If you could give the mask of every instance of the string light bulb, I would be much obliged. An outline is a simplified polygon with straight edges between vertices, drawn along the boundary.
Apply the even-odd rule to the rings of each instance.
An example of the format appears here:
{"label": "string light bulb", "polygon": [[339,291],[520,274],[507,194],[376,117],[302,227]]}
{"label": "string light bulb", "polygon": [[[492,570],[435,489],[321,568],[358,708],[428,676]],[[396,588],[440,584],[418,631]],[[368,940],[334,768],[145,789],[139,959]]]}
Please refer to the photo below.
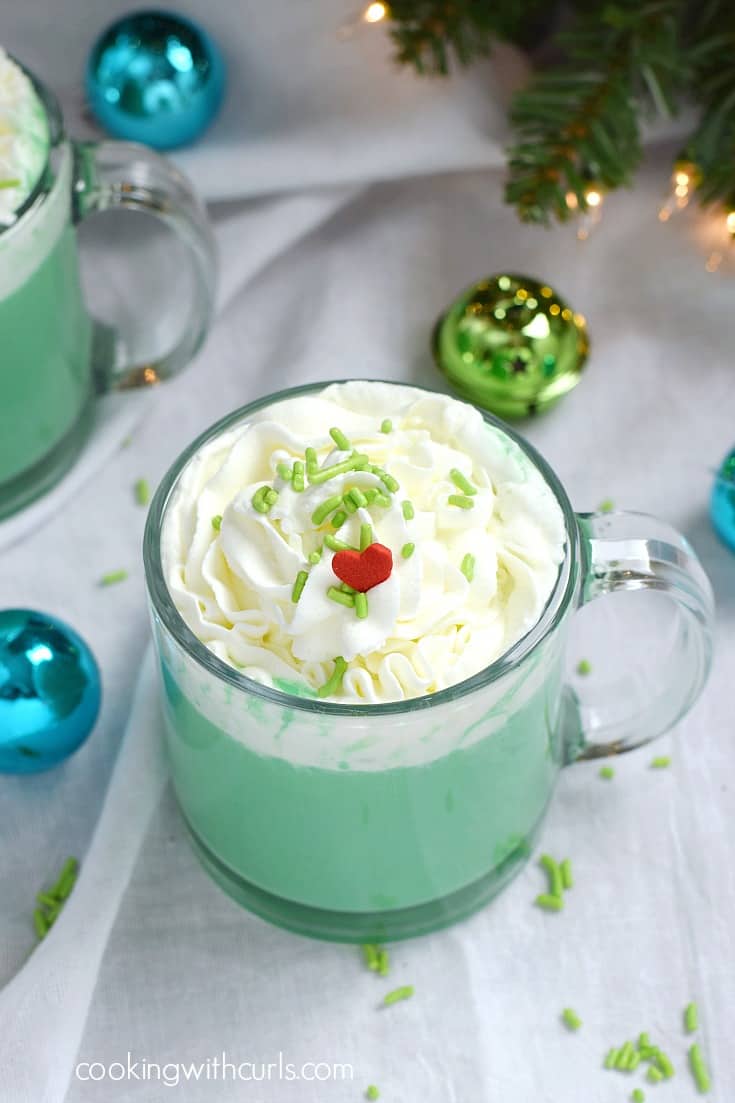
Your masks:
{"label": "string light bulb", "polygon": [[366,8],[363,14],[363,20],[368,23],[376,23],[381,21],[387,16],[388,10],[386,5],[378,0],[373,1]]}
{"label": "string light bulb", "polygon": [[711,272],[717,271],[720,267],[727,253],[728,257],[732,258],[732,251],[735,246],[735,210],[729,210],[725,217],[725,229],[728,236],[728,244],[712,251],[709,256],[705,264],[706,271]]}
{"label": "string light bulb", "polygon": [[364,25],[371,25],[378,24],[390,16],[388,5],[380,0],[373,0],[360,11],[354,13],[351,18],[337,29],[337,37],[341,40],[352,39]]}
{"label": "string light bulb", "polygon": [[688,205],[693,191],[696,187],[699,179],[699,172],[693,163],[681,159],[676,161],[672,172],[669,196],[659,210],[658,217],[661,222],[667,222],[672,215],[682,210]]}
{"label": "string light bulb", "polygon": [[577,239],[581,241],[587,240],[590,233],[601,220],[604,196],[599,187],[592,185],[585,190],[584,195],[585,210],[577,230]]}

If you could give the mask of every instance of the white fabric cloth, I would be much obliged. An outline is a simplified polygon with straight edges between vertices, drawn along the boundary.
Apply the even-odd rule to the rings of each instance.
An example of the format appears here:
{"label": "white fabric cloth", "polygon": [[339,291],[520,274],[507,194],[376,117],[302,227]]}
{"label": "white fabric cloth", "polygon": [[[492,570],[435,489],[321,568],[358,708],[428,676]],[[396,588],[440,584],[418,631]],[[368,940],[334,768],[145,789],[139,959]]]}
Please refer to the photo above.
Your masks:
{"label": "white fabric cloth", "polygon": [[[494,66],[485,63],[451,81],[418,81],[409,70],[397,70],[391,59],[391,48],[383,28],[360,23],[361,0],[319,0],[319,4],[280,0],[265,9],[257,0],[240,0],[234,10],[231,0],[209,0],[204,11],[196,0],[184,0],[174,8],[204,25],[221,46],[227,65],[227,95],[219,116],[201,143],[175,156],[208,199],[223,199],[454,169],[501,164],[505,125],[504,103],[507,85],[525,71],[525,64],[514,50],[500,50]],[[100,134],[85,112],[82,75],[90,47],[97,36],[112,20],[132,10],[127,0],[74,0],[66,5],[63,23],[57,30],[59,49],[48,43],[48,0],[26,0],[2,29],[6,48],[40,74],[60,96],[69,132],[89,136]],[[355,28],[351,37],[341,37],[342,28]]]}
{"label": "white fabric cloth", "polygon": [[[24,604],[61,615],[87,637],[102,667],[105,695],[98,728],[83,749],[60,769],[33,777],[0,777],[0,1068],[2,1103],[160,1103],[169,1090],[154,1081],[88,1082],[74,1075],[76,1062],[196,1062],[226,1054],[229,1061],[329,1061],[353,1065],[354,1081],[190,1082],[170,1092],[190,1103],[350,1103],[376,1082],[384,1099],[444,1103],[602,1103],[630,1095],[632,1081],[600,1068],[606,1048],[648,1029],[673,1056],[678,1078],[662,1090],[672,1103],[696,1098],[685,1067],[681,1008],[696,998],[717,1101],[735,1098],[730,1032],[735,953],[730,672],[735,658],[735,557],[716,540],[706,516],[711,473],[735,438],[731,353],[732,275],[704,271],[704,216],[660,225],[655,214],[668,177],[665,159],[655,156],[636,189],[607,199],[602,223],[583,246],[570,231],[522,227],[501,201],[500,173],[487,170],[416,177],[417,171],[497,162],[500,147],[484,136],[480,158],[464,139],[487,104],[483,72],[454,86],[420,84],[385,67],[377,39],[362,31],[352,62],[325,67],[338,89],[327,128],[317,40],[340,6],[288,5],[295,21],[279,41],[280,73],[291,91],[280,134],[265,108],[280,76],[269,63],[278,15],[243,21],[227,44],[233,52],[254,36],[242,78],[251,80],[251,140],[242,143],[242,176],[222,172],[232,189],[292,188],[304,179],[341,181],[407,176],[377,185],[218,205],[212,209],[223,258],[219,316],[208,343],[191,369],[159,390],[130,447],[112,453],[94,476],[75,484],[48,522],[4,549],[0,563],[0,607]],[[718,600],[717,654],[712,678],[696,710],[656,747],[616,760],[614,781],[601,781],[594,765],[565,769],[545,831],[543,849],[573,859],[576,881],[563,914],[547,915],[531,905],[544,880],[531,864],[488,909],[453,929],[393,948],[390,980],[382,983],[364,969],[354,948],[316,943],[279,931],[239,909],[210,882],[189,850],[166,778],[150,664],[140,666],[148,635],[140,556],[144,511],[135,505],[131,486],[142,475],[154,484],[184,445],[216,417],[262,393],[308,380],[361,375],[440,385],[428,351],[429,330],[442,307],[477,276],[506,269],[547,278],[588,320],[594,346],[584,381],[555,411],[523,429],[556,469],[580,510],[611,496],[620,506],[658,513],[688,534],[710,573]],[[71,44],[63,61],[52,56],[38,19],[43,0],[31,0],[14,12],[7,45],[41,69],[77,72],[86,44]],[[82,858],[82,875],[61,919],[39,948],[30,924],[36,891],[53,880],[67,853]],[[596,628],[616,610],[611,599],[582,612],[570,660],[588,657],[598,677],[620,659]],[[206,187],[218,158],[205,143],[187,155],[187,165]],[[382,992],[402,982],[416,985],[414,1000],[378,1013]],[[126,583],[100,591],[95,580],[118,566],[131,571]],[[584,1029],[572,1036],[558,1022],[565,1005],[580,1012]],[[653,752],[673,755],[669,771],[648,770]],[[97,7],[79,2],[91,40]],[[227,5],[207,5],[213,29]],[[373,73],[368,111],[364,66]],[[291,184],[283,167],[293,151]]]}

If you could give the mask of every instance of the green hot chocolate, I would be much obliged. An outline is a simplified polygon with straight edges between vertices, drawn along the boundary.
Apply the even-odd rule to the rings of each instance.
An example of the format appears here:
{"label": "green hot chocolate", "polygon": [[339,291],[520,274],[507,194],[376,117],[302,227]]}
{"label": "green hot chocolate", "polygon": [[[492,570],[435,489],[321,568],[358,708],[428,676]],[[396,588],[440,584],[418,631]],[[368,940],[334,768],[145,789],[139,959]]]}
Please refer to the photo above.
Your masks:
{"label": "green hot chocolate", "polygon": [[[65,145],[50,166],[49,129],[42,104],[28,77],[0,51],[0,127],[6,136],[0,160],[0,220],[0,501],[13,508],[17,481],[47,464],[51,475],[55,456],[77,431],[91,392],[91,323],[82,301],[74,233],[70,222],[72,153]],[[45,480],[36,474],[35,481],[42,489]]]}
{"label": "green hot chocolate", "polygon": [[[558,578],[566,541],[562,512],[550,488],[517,443],[466,404],[404,386],[356,381],[273,402],[199,448],[181,471],[166,508],[160,540],[164,574],[172,600],[195,638],[223,662],[223,678],[212,677],[157,624],[169,749],[175,788],[200,855],[219,882],[254,911],[294,929],[348,939],[416,934],[466,914],[500,887],[529,852],[561,759],[555,736],[560,705],[563,631],[549,638],[495,680],[471,690],[471,682],[537,624]],[[252,678],[250,692],[228,684],[226,670]]]}

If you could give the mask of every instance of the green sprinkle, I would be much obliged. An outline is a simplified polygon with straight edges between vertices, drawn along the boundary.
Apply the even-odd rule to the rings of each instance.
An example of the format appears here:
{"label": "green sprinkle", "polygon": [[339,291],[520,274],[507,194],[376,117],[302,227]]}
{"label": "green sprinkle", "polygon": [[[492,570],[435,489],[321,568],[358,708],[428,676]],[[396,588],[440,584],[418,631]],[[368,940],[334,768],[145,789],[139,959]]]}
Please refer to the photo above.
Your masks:
{"label": "green sprinkle", "polygon": [[616,1064],[619,1050],[613,1047],[608,1052],[604,1060],[603,1068],[608,1069],[612,1069],[616,1067]]}
{"label": "green sprinkle", "polygon": [[318,465],[316,450],[312,447],[307,447],[305,451],[305,456],[307,473],[311,475],[312,471],[316,470]]}
{"label": "green sprinkle", "polygon": [[143,478],[139,478],[134,485],[134,494],[137,505],[146,506],[150,500],[150,487],[148,481]]}
{"label": "green sprinkle", "polygon": [[626,1041],[621,1049],[619,1050],[616,1062],[616,1068],[622,1070],[627,1070],[629,1060],[633,1057],[635,1050],[632,1042]]}
{"label": "green sprinkle", "polygon": [[607,498],[600,502],[597,508],[597,512],[602,513],[609,513],[614,511],[615,505],[612,499]]}
{"label": "green sprinkle", "polygon": [[466,510],[473,508],[474,504],[470,496],[462,495],[453,495],[448,496],[448,503],[450,504]]}
{"label": "green sprinkle", "polygon": [[327,590],[327,596],[332,600],[346,607],[351,608],[355,606],[355,597],[340,590],[333,586]]}
{"label": "green sprinkle", "polygon": [[401,553],[402,557],[406,559],[410,558],[413,554],[415,550],[415,543],[409,542],[402,546]]}
{"label": "green sprinkle", "polygon": [[539,860],[539,864],[546,872],[549,878],[549,893],[553,896],[561,899],[563,891],[563,884],[561,872],[558,864],[549,854],[543,854]]}
{"label": "green sprinkle", "polygon": [[698,1090],[700,1094],[705,1094],[709,1092],[710,1086],[710,1079],[702,1053],[699,1045],[695,1043],[690,1047],[688,1052],[690,1068]]}
{"label": "green sprinkle", "polygon": [[463,574],[469,583],[473,582],[475,565],[475,558],[472,554],[468,553],[463,558],[461,564],[460,569]]}
{"label": "green sprinkle", "polygon": [[20,186],[21,182],[19,178],[9,178],[0,181],[0,189],[7,189],[16,187]]}
{"label": "green sprinkle", "polygon": [[99,585],[105,587],[117,584],[127,579],[128,577],[128,572],[124,569],[120,569],[108,573],[102,576],[99,581]]}
{"label": "green sprinkle", "polygon": [[563,909],[563,898],[549,894],[539,894],[535,900],[535,904],[544,910],[551,911],[559,911]]}
{"label": "green sprinkle", "polygon": [[212,527],[214,530],[219,532],[221,528],[222,519],[223,519],[221,514],[212,517],[211,522]]}
{"label": "green sprinkle", "polygon": [[373,543],[373,537],[372,526],[368,523],[362,523],[360,529],[360,551],[363,551]]}
{"label": "green sprinkle", "polygon": [[393,428],[392,421],[387,418],[382,421],[380,429],[381,433],[387,434],[391,432]]}
{"label": "green sprinkle", "polygon": [[316,550],[311,552],[308,556],[308,561],[311,565],[315,565],[320,562],[322,553],[321,550]]}
{"label": "green sprinkle", "polygon": [[582,1021],[573,1009],[569,1008],[565,1008],[562,1013],[562,1018],[566,1026],[571,1030],[576,1031],[582,1026]]}
{"label": "green sprinkle", "polygon": [[394,493],[400,489],[400,485],[396,479],[388,473],[379,467],[373,465],[372,471],[380,480],[389,492]]}
{"label": "green sprinkle", "polygon": [[325,468],[313,469],[308,469],[309,480],[312,485],[319,485],[335,477],[349,472],[355,470],[356,466],[356,462],[355,453],[348,459],[344,460]]}
{"label": "green sprinkle", "polygon": [[599,770],[599,777],[606,780],[610,780],[614,777],[615,773],[614,768],[610,766],[602,766]]}
{"label": "green sprinkle", "polygon": [[632,1103],[644,1103],[645,1099],[645,1094],[641,1088],[637,1088],[632,1091],[631,1099]]}
{"label": "green sprinkle", "polygon": [[47,933],[51,924],[45,915],[40,909],[35,909],[33,918],[35,930],[39,939],[43,939]]}
{"label": "green sprinkle", "polygon": [[354,604],[356,615],[358,619],[365,619],[368,615],[368,599],[366,593],[357,592],[354,597]]}
{"label": "green sprinkle", "polygon": [[402,511],[404,519],[409,520],[413,519],[415,515],[413,504],[408,500],[404,500],[402,504]]}
{"label": "green sprinkle", "polygon": [[286,462],[279,462],[276,466],[277,473],[284,481],[289,482],[292,480],[293,470]]}
{"label": "green sprinkle", "polygon": [[71,857],[66,860],[63,866],[56,884],[51,891],[53,896],[62,901],[66,900],[72,891],[78,875],[79,865],[76,858]]}
{"label": "green sprinkle", "polygon": [[690,1002],[686,1007],[684,1011],[684,1025],[687,1033],[694,1033],[698,1028],[698,1009],[696,1003]]}
{"label": "green sprinkle", "polygon": [[263,486],[254,493],[252,500],[252,505],[255,510],[262,514],[267,514],[270,509],[270,505],[265,499],[269,489],[267,486]]}
{"label": "green sprinkle", "polygon": [[75,858],[68,858],[64,864],[55,885],[50,891],[37,893],[37,900],[41,907],[34,912],[34,924],[38,937],[42,939],[56,920],[73,888],[78,874],[78,864]]}
{"label": "green sprinkle", "polygon": [[348,665],[342,656],[337,656],[334,660],[334,671],[330,677],[317,691],[318,697],[324,698],[337,693],[341,687],[343,677]]}
{"label": "green sprinkle", "polygon": [[338,427],[333,427],[328,431],[338,449],[342,451],[349,451],[351,448],[351,443],[342,431]]}
{"label": "green sprinkle", "polygon": [[324,538],[324,544],[330,549],[334,551],[357,550],[351,545],[339,539],[331,533],[327,533]]}
{"label": "green sprinkle", "polygon": [[667,1055],[660,1050],[658,1050],[656,1054],[656,1059],[658,1066],[666,1079],[670,1079],[674,1076],[675,1072],[673,1065]]}
{"label": "green sprinkle", "polygon": [[400,1001],[406,1000],[410,998],[414,995],[414,987],[410,985],[406,985],[397,988],[386,994],[383,1000],[384,1006],[390,1006]]}
{"label": "green sprinkle", "polygon": [[291,599],[293,603],[297,603],[301,596],[308,578],[308,573],[304,570],[300,570],[297,574],[292,591]]}
{"label": "green sprinkle", "polygon": [[305,489],[304,470],[304,465],[302,461],[297,460],[294,462],[293,471],[292,483],[294,492],[301,492]]}
{"label": "green sprinkle", "polygon": [[650,768],[657,769],[661,769],[669,767],[671,763],[671,758],[668,756],[658,756],[651,760],[650,764]]}
{"label": "green sprinkle", "polygon": [[464,495],[474,496],[477,492],[477,488],[473,486],[462,472],[456,468],[450,470],[450,477],[452,481]]}
{"label": "green sprinkle", "polygon": [[374,1085],[372,1084],[367,1087],[365,1094],[366,1099],[371,1101],[375,1101],[379,1099],[380,1094],[379,1089]]}
{"label": "green sprinkle", "polygon": [[581,676],[585,676],[589,675],[592,671],[592,666],[588,659],[583,659],[578,662],[576,669],[577,674]]}
{"label": "green sprinkle", "polygon": [[367,500],[364,493],[358,487],[353,487],[345,496],[353,501],[356,507],[363,508],[367,505]]}
{"label": "green sprinkle", "polygon": [[559,867],[563,889],[568,890],[573,887],[573,879],[571,863],[570,859],[566,858],[560,863]]}
{"label": "green sprinkle", "polygon": [[340,495],[332,495],[320,504],[314,511],[311,518],[312,522],[315,526],[319,526],[326,520],[327,516],[341,505],[342,499]]}
{"label": "green sprinkle", "polygon": [[336,532],[345,522],[347,518],[347,513],[343,510],[338,510],[332,518],[331,523]]}
{"label": "green sprinkle", "polygon": [[367,968],[372,971],[377,971],[378,967],[378,947],[373,944],[363,944],[362,947],[363,955]]}
{"label": "green sprinkle", "polygon": [[663,1074],[655,1065],[650,1065],[647,1071],[646,1076],[647,1080],[652,1083],[658,1083],[664,1079]]}

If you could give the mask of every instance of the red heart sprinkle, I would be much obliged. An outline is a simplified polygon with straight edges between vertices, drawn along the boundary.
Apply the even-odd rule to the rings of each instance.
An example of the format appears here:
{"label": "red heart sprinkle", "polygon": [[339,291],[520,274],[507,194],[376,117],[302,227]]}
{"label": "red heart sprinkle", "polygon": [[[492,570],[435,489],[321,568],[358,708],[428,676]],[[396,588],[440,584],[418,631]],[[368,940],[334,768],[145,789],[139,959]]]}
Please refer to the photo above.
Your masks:
{"label": "red heart sprinkle", "polygon": [[393,562],[391,549],[377,542],[370,545],[361,552],[354,550],[345,550],[337,552],[332,559],[332,570],[340,580],[359,592],[366,592],[388,579],[392,571]]}

